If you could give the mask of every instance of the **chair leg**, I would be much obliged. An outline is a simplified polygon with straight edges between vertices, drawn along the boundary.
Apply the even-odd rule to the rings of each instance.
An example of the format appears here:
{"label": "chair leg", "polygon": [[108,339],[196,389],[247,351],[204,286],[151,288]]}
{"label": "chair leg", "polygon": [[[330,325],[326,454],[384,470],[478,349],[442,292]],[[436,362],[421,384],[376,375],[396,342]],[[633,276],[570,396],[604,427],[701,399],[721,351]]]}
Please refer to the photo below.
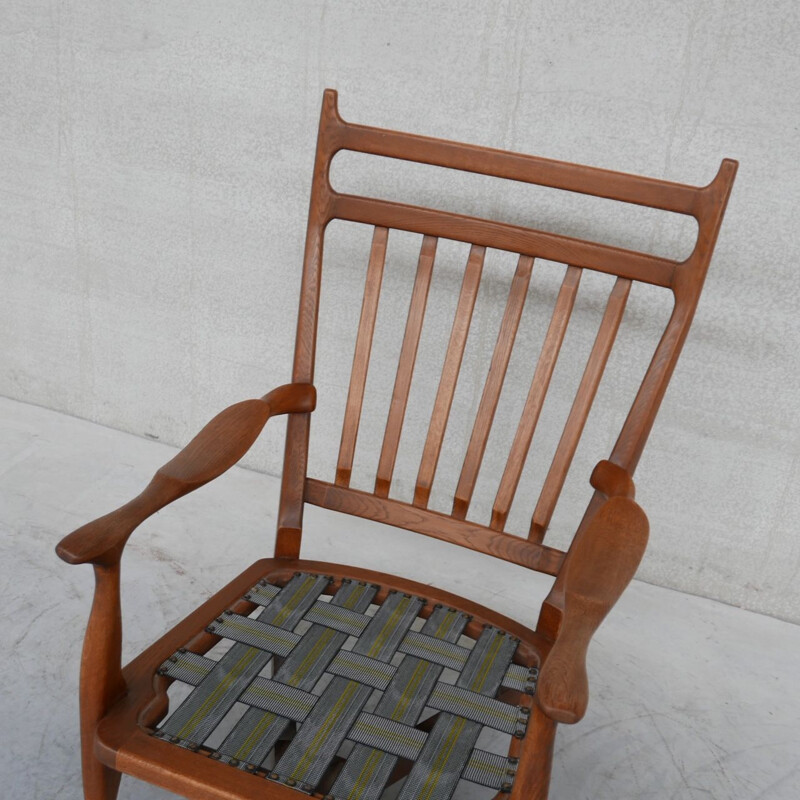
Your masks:
{"label": "chair leg", "polygon": [[83,783],[85,800],[116,800],[121,778],[121,773],[114,771],[97,761],[93,753],[83,753]]}
{"label": "chair leg", "polygon": [[121,670],[121,637],[122,633],[119,588],[119,563],[109,567],[95,566],[95,595],[85,636],[81,665],[80,688],[81,744],[84,800],[116,800],[121,774],[101,763],[94,753],[95,733],[97,725],[115,701],[124,693],[126,687]]}
{"label": "chair leg", "polygon": [[557,724],[545,714],[538,706],[534,703],[525,741],[530,743],[525,749],[525,756],[520,765],[509,800],[548,800],[554,743]]}

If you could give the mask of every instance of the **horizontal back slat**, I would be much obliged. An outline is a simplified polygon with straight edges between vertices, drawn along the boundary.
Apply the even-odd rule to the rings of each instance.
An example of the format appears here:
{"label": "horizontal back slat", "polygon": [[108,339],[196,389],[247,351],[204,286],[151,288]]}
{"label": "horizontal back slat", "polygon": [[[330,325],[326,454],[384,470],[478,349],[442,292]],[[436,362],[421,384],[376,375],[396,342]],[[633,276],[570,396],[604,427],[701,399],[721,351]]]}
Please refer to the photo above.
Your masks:
{"label": "horizontal back slat", "polygon": [[336,149],[343,149],[460,170],[620,201],[688,215],[702,215],[702,208],[698,202],[698,193],[702,190],[692,186],[615,171],[496,149],[402,132],[342,122],[335,136]]}
{"label": "horizontal back slat", "polygon": [[465,242],[593,269],[602,272],[665,287],[672,285],[677,262],[647,254],[490,220],[383,200],[352,195],[334,194],[330,204],[330,217],[334,218],[393,228]]}
{"label": "horizontal back slat", "polygon": [[457,520],[447,515],[413,506],[399,501],[309,478],[305,482],[305,501],[315,505],[415,531],[431,537],[461,545],[551,575],[557,575],[565,554],[560,550],[514,536],[500,533],[475,523]]}

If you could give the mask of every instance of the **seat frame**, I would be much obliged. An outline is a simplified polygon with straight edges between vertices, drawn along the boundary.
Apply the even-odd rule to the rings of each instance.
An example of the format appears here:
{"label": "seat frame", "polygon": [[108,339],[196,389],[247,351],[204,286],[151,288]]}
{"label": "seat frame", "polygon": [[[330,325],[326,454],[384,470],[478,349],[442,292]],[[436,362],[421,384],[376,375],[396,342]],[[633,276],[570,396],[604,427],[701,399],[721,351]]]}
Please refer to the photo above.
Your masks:
{"label": "seat frame", "polygon": [[[80,695],[83,781],[86,800],[113,800],[123,772],[191,798],[297,798],[296,791],[175,746],[149,735],[167,711],[167,680],[157,669],[180,646],[204,654],[219,640],[204,628],[227,608],[245,614],[254,608],[241,596],[262,577],[284,580],[299,569],[378,583],[383,593],[393,589],[425,596],[429,604],[444,603],[473,616],[471,626],[494,625],[520,638],[519,662],[541,669],[536,694],[526,701],[531,713],[526,737],[510,746],[520,762],[509,800],[546,800],[557,723],[578,722],[589,703],[585,656],[593,634],[633,576],[646,547],[649,523],[634,498],[633,474],[693,318],[738,164],[727,158],[708,187],[696,187],[470,145],[346,123],[338,113],[336,92],[326,89],[323,100],[310,203],[292,381],[262,397],[234,404],[216,417],[156,475],[142,493],[124,506],[74,531],[57,545],[57,554],[70,564],[92,563],[97,581],[82,656]],[[162,507],[224,473],[247,452],[271,416],[289,415],[274,556],[255,563],[122,669],[121,660],[120,561],[126,541],[138,525]],[[349,150],[526,182],[691,215],[697,220],[699,233],[693,253],[682,262],[519,226],[337,192],[329,182],[330,163],[339,150]],[[391,575],[337,565],[299,560],[305,503],[384,522],[447,541],[555,576],[534,631],[465,599]],[[675,299],[672,314],[610,457],[597,465],[589,480],[595,491],[567,553],[542,543],[610,351],[632,280],[668,288]],[[333,218],[365,223],[375,227],[335,481],[329,483],[307,477],[309,429],[317,398],[313,383],[324,233]],[[580,269],[604,271],[617,277],[601,327],[526,539],[503,530],[567,322]],[[403,346],[374,492],[357,491],[349,485],[389,228],[423,234],[423,248]],[[547,338],[555,346],[536,373],[489,526],[466,519],[535,257],[569,265]],[[472,249],[412,504],[388,497],[406,405],[437,236],[469,243]],[[486,247],[521,254],[498,343],[450,514],[429,510],[428,504]]]}

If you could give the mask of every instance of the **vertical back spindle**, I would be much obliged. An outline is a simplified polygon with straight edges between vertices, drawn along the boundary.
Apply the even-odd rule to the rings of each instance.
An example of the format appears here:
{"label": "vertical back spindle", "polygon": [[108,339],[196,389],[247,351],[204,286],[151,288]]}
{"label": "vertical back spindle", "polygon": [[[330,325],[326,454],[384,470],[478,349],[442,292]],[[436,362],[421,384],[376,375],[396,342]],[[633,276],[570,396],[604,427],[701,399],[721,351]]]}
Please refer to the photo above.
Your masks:
{"label": "vertical back spindle", "polygon": [[485,256],[485,246],[472,245],[468,259],[443,367],[416,482],[414,498],[414,505],[425,508],[427,507],[460,369],[480,282]]}
{"label": "vertical back spindle", "polygon": [[529,540],[541,542],[549,524],[601,379],[623,315],[631,285],[630,279],[617,278],[611,293],[590,355],[561,437],[534,511],[529,536]]}
{"label": "vertical back spindle", "polygon": [[388,229],[384,227],[375,227],[373,236],[364,292],[348,393],[337,465],[335,483],[341,486],[349,486],[360,419],[382,280],[388,237]]}
{"label": "vertical back spindle", "polygon": [[566,271],[555,305],[515,436],[493,506],[490,528],[503,531],[524,466],[570,318],[579,286],[582,271],[579,267],[569,266]]}
{"label": "vertical back spindle", "polygon": [[395,381],[379,462],[374,491],[377,496],[388,497],[411,384],[432,275],[438,238],[425,236],[421,248],[418,264]]}
{"label": "vertical back spindle", "polygon": [[491,429],[529,287],[533,265],[533,257],[520,256],[510,290],[481,399],[463,464],[453,503],[452,516],[458,519],[464,519],[469,507]]}

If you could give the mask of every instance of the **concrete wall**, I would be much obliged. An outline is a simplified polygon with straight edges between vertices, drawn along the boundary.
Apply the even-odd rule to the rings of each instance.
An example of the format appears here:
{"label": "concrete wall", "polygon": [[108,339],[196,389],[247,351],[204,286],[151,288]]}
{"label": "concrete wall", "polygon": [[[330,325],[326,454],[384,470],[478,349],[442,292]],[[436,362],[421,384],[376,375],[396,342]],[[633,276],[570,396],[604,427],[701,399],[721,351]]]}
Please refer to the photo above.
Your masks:
{"label": "concrete wall", "polygon": [[[638,475],[639,498],[652,520],[652,544],[640,573],[642,579],[800,621],[800,491],[798,244],[800,11],[794,2],[464,2],[118,2],[6,0],[0,12],[0,393],[167,442],[182,443],[219,408],[288,380],[316,120],[323,87],[337,87],[344,118],[701,184],[710,181],[722,156],[741,159],[740,173],[696,321]],[[355,158],[353,180],[368,191],[445,205],[675,256],[685,255],[692,225],[600,202],[570,202],[546,192],[382,166],[376,178]],[[331,478],[369,233],[333,225],[324,292],[319,374],[322,420],[313,433],[314,473]],[[553,543],[564,544],[586,502],[588,472],[608,452],[664,317],[660,294],[636,288],[588,430],[553,524]],[[392,237],[375,351],[384,360],[371,371],[356,470],[356,485],[368,486],[379,446],[414,266],[414,236]],[[454,484],[491,352],[514,260],[507,254],[491,253],[433,503],[442,509]],[[409,496],[465,254],[462,246],[442,244],[437,269],[395,485],[397,496]],[[473,511],[476,519],[487,515],[562,269],[544,263],[538,268]],[[587,275],[556,381],[511,522],[523,530],[560,427],[555,411],[578,379],[609,283]],[[272,474],[280,469],[281,426],[273,426],[247,462]],[[344,186],[347,163],[340,163],[334,178]]]}

